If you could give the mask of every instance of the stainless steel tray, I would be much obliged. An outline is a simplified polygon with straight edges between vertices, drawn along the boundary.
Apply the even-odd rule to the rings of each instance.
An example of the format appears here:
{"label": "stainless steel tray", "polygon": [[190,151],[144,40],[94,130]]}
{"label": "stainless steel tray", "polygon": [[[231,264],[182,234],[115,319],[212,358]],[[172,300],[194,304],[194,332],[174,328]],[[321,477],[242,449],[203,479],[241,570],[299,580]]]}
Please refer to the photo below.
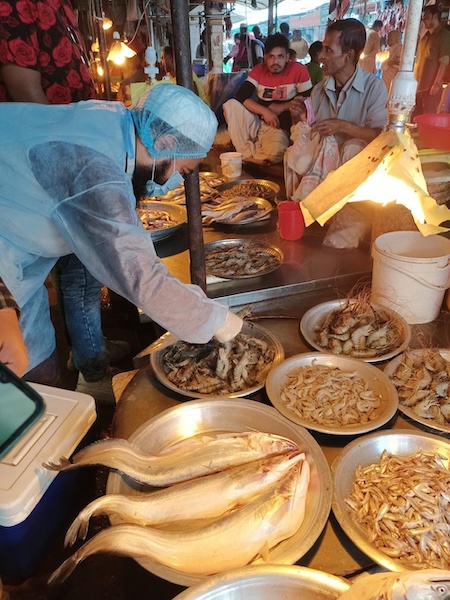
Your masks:
{"label": "stainless steel tray", "polygon": [[[260,373],[260,379],[258,383],[248,388],[234,393],[226,392],[222,394],[216,392],[213,394],[203,394],[179,388],[169,380],[165,372],[163,360],[164,355],[168,349],[167,345],[164,349],[150,353],[150,362],[156,377],[160,382],[168,388],[184,396],[191,398],[202,398],[207,399],[228,397],[229,398],[237,398],[249,395],[263,388],[265,384],[266,377],[271,368],[275,366],[284,359],[284,350],[281,344],[273,334],[264,328],[254,323],[244,323],[242,330],[243,333],[257,338],[263,340],[273,348],[275,352],[274,361],[266,370]],[[173,344],[178,339],[173,335]],[[170,342],[168,337],[167,342]]]}
{"label": "stainless steel tray", "polygon": [[225,183],[227,178],[218,172],[200,171],[199,174],[199,178],[205,180],[207,184],[211,187],[215,188],[220,185],[223,185],[224,181]]}
{"label": "stainless steel tray", "polygon": [[346,580],[321,571],[305,567],[272,565],[254,565],[249,567],[245,567],[209,577],[207,581],[202,582],[180,593],[172,600],[242,600],[244,593],[246,600],[273,600],[277,599],[290,600],[335,600],[350,588],[350,583]]}
{"label": "stainless steel tray", "polygon": [[205,255],[207,260],[209,252],[219,249],[230,253],[230,257],[233,252],[242,247],[245,251],[254,250],[258,250],[265,253],[269,253],[276,258],[276,264],[263,268],[258,272],[254,274],[230,275],[219,269],[211,269],[206,261],[206,272],[208,274],[229,279],[245,279],[257,277],[273,272],[282,264],[284,256],[282,251],[277,246],[263,241],[240,239],[233,238],[233,239],[218,240],[205,245]]}
{"label": "stainless steel tray", "polygon": [[[338,355],[313,352],[296,355],[284,360],[271,370],[266,381],[266,390],[271,403],[286,417],[292,421],[308,429],[334,435],[360,435],[378,428],[388,422],[396,413],[398,406],[398,397],[395,387],[383,373],[376,367],[370,364],[361,362],[359,359]],[[339,369],[344,372],[357,372],[358,376],[365,380],[369,387],[376,395],[381,397],[381,407],[380,412],[376,418],[366,423],[346,425],[336,423],[334,426],[306,420],[292,410],[282,401],[280,396],[283,383],[289,373],[302,366],[310,366],[314,364],[323,365]]]}
{"label": "stainless steel tray", "polygon": [[[261,197],[274,203],[280,191],[280,186],[276,183],[268,180],[260,179],[245,179],[247,180],[230,181],[221,185],[216,188],[219,192],[227,191],[235,187],[241,186],[243,189],[235,194],[237,196],[256,196]],[[261,186],[261,193],[255,190],[255,185]],[[244,189],[248,187],[249,190],[247,194]]]}
{"label": "stainless steel tray", "polygon": [[167,212],[176,223],[170,227],[153,230],[149,230],[153,241],[155,242],[160,241],[169,237],[177,231],[187,220],[187,212],[185,207],[169,203],[144,201],[144,202],[138,204],[137,210],[139,215],[142,212],[155,210],[156,211],[162,211]]}
{"label": "stainless steel tray", "polygon": [[[307,311],[303,316],[300,323],[300,330],[304,338],[312,347],[321,352],[330,352],[330,350],[322,348],[318,343],[317,333],[317,329],[329,313],[344,306],[348,301],[337,299],[318,304]],[[376,362],[388,360],[405,350],[408,346],[411,339],[411,328],[403,318],[397,312],[385,307],[381,307],[381,310],[390,316],[392,321],[398,329],[401,341],[398,347],[384,354],[381,353],[374,357],[370,358],[363,358],[357,359],[367,362]],[[376,309],[376,303],[371,305]]]}
{"label": "stainless steel tray", "polygon": [[438,453],[447,460],[447,465],[450,460],[450,441],[439,436],[417,431],[405,430],[394,430],[392,431],[379,431],[359,438],[353,441],[344,448],[333,462],[332,467],[333,493],[332,508],[337,520],[346,534],[358,548],[378,564],[391,571],[408,571],[408,567],[402,562],[383,553],[370,542],[367,535],[355,521],[344,499],[350,495],[357,465],[366,466],[378,462],[384,450],[395,456],[408,456],[414,454],[420,450],[424,452]]}
{"label": "stainless steel tray", "polygon": [[[294,564],[307,553],[319,537],[327,521],[331,505],[331,478],[330,469],[322,449],[309,432],[287,420],[272,407],[251,400],[243,399],[222,398],[221,400],[201,400],[185,403],[169,409],[161,413],[141,426],[128,440],[146,452],[157,453],[182,440],[205,433],[256,431],[278,434],[293,440],[304,450],[311,470],[304,520],[298,531],[291,537],[283,541],[269,551],[266,562],[273,564]],[[137,561],[142,567],[164,579],[185,586],[190,586],[203,580],[198,576],[190,575],[164,566],[151,559],[143,558]],[[117,473],[111,473],[108,479],[106,494],[117,493],[131,495],[142,495],[142,489]],[[258,565],[265,564],[261,558],[251,564]],[[115,525],[120,522],[116,516],[112,521]]]}
{"label": "stainless steel tray", "polygon": [[[406,416],[412,420],[425,426],[445,433],[450,434],[450,423],[439,423],[435,420],[431,418],[430,419],[419,416],[412,408],[402,404],[401,400],[399,400],[399,410]],[[396,357],[387,364],[384,369],[384,374],[390,379],[392,378],[397,368],[404,358],[403,354]],[[450,362],[450,350],[442,348],[439,351],[441,355],[446,361]],[[417,349],[415,350],[408,350],[408,353],[413,356],[420,356],[423,352],[423,350]],[[450,374],[448,378],[450,380]]]}

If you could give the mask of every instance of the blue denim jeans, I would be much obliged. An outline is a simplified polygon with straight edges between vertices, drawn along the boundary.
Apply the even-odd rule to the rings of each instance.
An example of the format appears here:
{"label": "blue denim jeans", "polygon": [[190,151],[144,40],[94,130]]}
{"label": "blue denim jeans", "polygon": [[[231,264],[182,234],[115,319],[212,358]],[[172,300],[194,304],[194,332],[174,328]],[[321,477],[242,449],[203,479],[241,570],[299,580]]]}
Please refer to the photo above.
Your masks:
{"label": "blue denim jeans", "polygon": [[72,349],[74,365],[83,375],[87,381],[98,381],[104,377],[109,366],[109,361],[105,345],[105,341],[101,324],[101,304],[100,299],[101,285],[89,272],[75,255],[71,254],[60,258],[53,269],[53,283],[57,294],[59,307],[61,311],[66,330],[67,337]]}

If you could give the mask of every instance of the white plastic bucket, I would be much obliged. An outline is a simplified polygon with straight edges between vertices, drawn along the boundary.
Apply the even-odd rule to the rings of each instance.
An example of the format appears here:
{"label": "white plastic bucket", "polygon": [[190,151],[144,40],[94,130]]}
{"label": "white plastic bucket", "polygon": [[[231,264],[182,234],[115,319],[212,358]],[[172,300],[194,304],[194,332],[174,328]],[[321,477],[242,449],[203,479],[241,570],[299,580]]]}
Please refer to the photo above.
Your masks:
{"label": "white plastic bucket", "polygon": [[392,308],[402,315],[409,324],[428,323],[437,317],[441,308],[445,292],[450,286],[450,240],[441,236],[436,235],[425,237],[419,232],[411,231],[396,231],[383,234],[376,238],[372,248],[373,265],[372,284],[372,300],[378,304]]}
{"label": "white plastic bucket", "polygon": [[221,162],[222,174],[229,179],[232,179],[240,177],[242,172],[242,153],[236,152],[228,152],[222,153],[219,157]]}

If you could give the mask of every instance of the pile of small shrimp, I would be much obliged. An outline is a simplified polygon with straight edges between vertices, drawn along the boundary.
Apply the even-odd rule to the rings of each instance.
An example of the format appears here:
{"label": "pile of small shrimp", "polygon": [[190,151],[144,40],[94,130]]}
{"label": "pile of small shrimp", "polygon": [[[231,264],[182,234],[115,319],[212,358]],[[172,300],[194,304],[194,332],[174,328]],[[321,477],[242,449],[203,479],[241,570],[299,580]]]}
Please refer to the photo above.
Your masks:
{"label": "pile of small shrimp", "polygon": [[320,347],[335,354],[343,354],[358,358],[368,359],[383,355],[393,350],[399,346],[402,340],[398,325],[380,308],[374,308],[366,298],[359,298],[355,300],[349,300],[340,308],[330,311],[322,323],[316,328],[317,342]]}
{"label": "pile of small shrimp", "polygon": [[164,369],[169,380],[180,389],[198,392],[204,394],[224,394],[241,391],[252,387],[262,380],[274,361],[275,355],[275,349],[265,341],[255,337],[240,333],[232,340],[223,344],[213,340],[207,344],[191,344],[180,341],[168,348],[163,357]]}
{"label": "pile of small shrimp", "polygon": [[338,368],[325,365],[312,365],[298,368],[288,374],[281,388],[280,400],[291,410],[305,420],[323,425],[344,426],[368,422],[376,418],[380,414],[381,399],[357,373],[343,371]]}
{"label": "pile of small shrimp", "polygon": [[450,569],[450,482],[449,459],[436,453],[428,453],[421,451],[409,456],[393,456],[385,450],[377,463],[357,468],[351,494],[345,501],[351,510],[351,514],[368,535],[371,543],[383,553],[398,560],[410,569],[437,568]]}
{"label": "pile of small shrimp", "polygon": [[450,424],[450,363],[442,357],[438,349],[429,348],[422,350],[407,351],[402,355],[400,363],[390,377],[397,389],[400,403],[409,408],[420,417],[432,420],[439,424]]}

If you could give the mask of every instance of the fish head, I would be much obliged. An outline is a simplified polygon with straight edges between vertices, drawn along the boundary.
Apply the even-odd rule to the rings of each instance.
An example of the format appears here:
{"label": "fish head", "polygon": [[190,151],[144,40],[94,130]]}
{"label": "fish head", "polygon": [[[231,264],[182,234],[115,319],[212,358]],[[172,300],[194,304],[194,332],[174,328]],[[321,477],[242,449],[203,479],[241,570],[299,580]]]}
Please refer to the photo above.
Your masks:
{"label": "fish head", "polygon": [[425,569],[420,571],[408,572],[398,576],[392,587],[392,600],[450,600],[450,571],[434,569]]}

